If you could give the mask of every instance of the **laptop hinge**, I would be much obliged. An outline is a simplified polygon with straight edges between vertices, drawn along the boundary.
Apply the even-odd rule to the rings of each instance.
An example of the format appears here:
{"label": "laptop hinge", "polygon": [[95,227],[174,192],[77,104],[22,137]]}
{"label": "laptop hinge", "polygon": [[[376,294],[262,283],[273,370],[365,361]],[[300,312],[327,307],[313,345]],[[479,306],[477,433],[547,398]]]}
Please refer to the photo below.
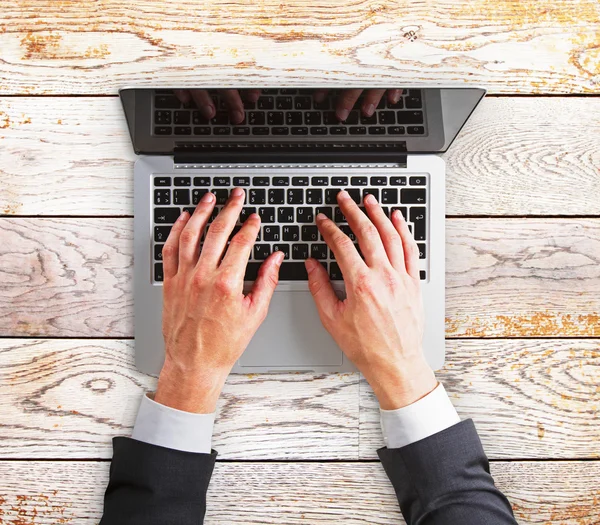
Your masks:
{"label": "laptop hinge", "polygon": [[322,163],[393,163],[406,168],[407,160],[406,142],[389,143],[349,143],[345,144],[325,143],[260,143],[256,144],[246,143],[181,144],[176,147],[174,153],[174,161],[176,165],[226,164],[253,164]]}

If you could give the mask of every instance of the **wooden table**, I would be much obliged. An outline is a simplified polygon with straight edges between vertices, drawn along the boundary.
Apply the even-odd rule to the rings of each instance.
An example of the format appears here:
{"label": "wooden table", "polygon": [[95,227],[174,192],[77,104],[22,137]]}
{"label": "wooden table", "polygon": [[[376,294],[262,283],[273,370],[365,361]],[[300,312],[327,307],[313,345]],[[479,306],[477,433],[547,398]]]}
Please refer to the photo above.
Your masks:
{"label": "wooden table", "polygon": [[[447,155],[447,364],[439,374],[462,416],[475,419],[499,486],[508,494],[520,523],[589,525],[600,523],[600,372],[600,50],[600,4],[595,0],[330,1],[233,0],[161,2],[150,0],[0,0],[0,407],[0,524],[90,524],[99,521],[111,453],[111,437],[130,433],[141,393],[154,387],[155,379],[135,371],[132,323],[132,150],[115,90],[133,83],[241,84],[459,82],[486,86],[490,93]],[[359,374],[331,375],[232,375],[222,395],[213,444],[221,452],[210,490],[207,523],[297,523],[394,524],[402,522],[392,490],[374,453],[382,443],[375,398]]]}

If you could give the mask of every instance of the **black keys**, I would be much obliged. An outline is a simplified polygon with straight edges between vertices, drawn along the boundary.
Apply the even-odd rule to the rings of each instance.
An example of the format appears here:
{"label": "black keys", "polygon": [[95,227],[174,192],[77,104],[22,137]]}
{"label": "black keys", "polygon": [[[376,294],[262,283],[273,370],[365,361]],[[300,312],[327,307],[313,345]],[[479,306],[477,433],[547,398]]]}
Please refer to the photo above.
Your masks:
{"label": "black keys", "polygon": [[177,205],[190,205],[190,191],[187,189],[174,189],[173,192],[173,203]]}
{"label": "black keys", "polygon": [[171,184],[171,177],[155,177],[154,180],[154,185],[157,186],[170,186]]}
{"label": "black keys", "polygon": [[324,110],[328,110],[330,107],[330,98],[328,97],[321,101],[319,102],[315,100],[313,103],[313,107],[314,109],[323,111]]}
{"label": "black keys", "polygon": [[417,245],[419,250],[419,259],[425,259],[426,257],[426,245],[422,243],[418,243]]}
{"label": "black keys", "polygon": [[263,241],[281,241],[280,232],[280,226],[273,226],[269,225],[263,227]]}
{"label": "black keys", "polygon": [[259,260],[265,260],[270,254],[270,245],[266,244],[255,244],[253,249],[253,253],[254,259]]}
{"label": "black keys", "polygon": [[369,134],[376,135],[382,135],[386,133],[386,128],[382,126],[373,126],[368,128]]}
{"label": "black keys", "polygon": [[255,176],[257,177],[253,177],[252,182],[253,186],[268,186],[270,185],[270,181],[269,177],[259,176]]}
{"label": "black keys", "polygon": [[408,109],[417,109],[422,107],[422,98],[421,91],[417,89],[410,89],[405,101],[405,107]]}
{"label": "black keys", "polygon": [[273,253],[279,251],[283,252],[284,254],[284,260],[289,259],[290,257],[290,246],[287,244],[282,243],[278,243],[273,245]]}
{"label": "black keys", "polygon": [[250,177],[249,177],[243,176],[245,177],[234,177],[233,180],[233,185],[237,187],[238,186],[249,186],[250,184]]}
{"label": "black keys", "polygon": [[392,213],[397,210],[399,210],[403,216],[405,220],[409,220],[408,219],[407,207],[392,207],[391,209]]}
{"label": "black keys", "polygon": [[345,223],[346,219],[341,210],[339,207],[336,207],[334,211],[334,222],[338,223]]}
{"label": "black keys", "polygon": [[162,282],[164,279],[163,268],[163,264],[161,263],[155,263],[154,266],[154,280],[158,282]]}
{"label": "black keys", "polygon": [[397,123],[405,125],[412,125],[423,124],[423,111],[397,111]]}
{"label": "black keys", "polygon": [[296,96],[294,100],[294,109],[301,110],[306,110],[311,109],[311,97],[309,96]]}
{"label": "black keys", "polygon": [[317,215],[321,213],[328,217],[331,220],[333,220],[333,208],[328,206],[326,207],[317,207],[316,212]]}
{"label": "black keys", "polygon": [[264,126],[265,124],[265,113],[261,112],[254,112],[252,111],[248,113],[248,124],[252,126]]}
{"label": "black keys", "polygon": [[355,177],[351,177],[351,184],[354,186],[366,186],[368,183],[368,178],[363,176],[357,177],[359,176]]}
{"label": "black keys", "polygon": [[194,111],[192,114],[192,124],[200,126],[200,125],[205,126],[209,124],[209,119],[203,116],[200,112],[201,111]]}
{"label": "black keys", "polygon": [[377,115],[375,112],[373,115],[369,116],[361,115],[360,119],[361,123],[361,124],[365,124],[372,125],[377,124]]}
{"label": "black keys", "polygon": [[280,111],[275,111],[277,112],[268,112],[267,115],[267,124],[273,126],[282,126],[284,123],[284,113]]}
{"label": "black keys", "polygon": [[307,127],[292,127],[291,130],[291,134],[294,135],[308,135],[309,130],[308,129]]}
{"label": "black keys", "polygon": [[183,211],[187,211],[190,215],[191,216],[195,212],[195,208],[193,207],[185,207],[184,206]]}
{"label": "black keys", "polygon": [[268,203],[271,204],[284,204],[285,202],[285,194],[283,189],[269,189],[268,192]]}
{"label": "black keys", "polygon": [[290,281],[307,280],[308,277],[305,266],[303,262],[285,262],[281,264],[279,272],[279,280],[281,281],[292,280]]}
{"label": "black keys", "polygon": [[154,259],[159,261],[162,260],[162,250],[164,245],[162,244],[155,244],[154,247]]}
{"label": "black keys", "polygon": [[411,207],[410,210],[410,220],[414,225],[413,236],[416,241],[424,241],[426,238],[426,207]]}
{"label": "black keys", "polygon": [[231,183],[231,178],[229,177],[214,177],[213,181],[213,185],[216,186],[229,186]]}
{"label": "black keys", "polygon": [[330,183],[328,177],[324,176],[313,176],[311,179],[311,185],[314,186],[326,186]]}
{"label": "black keys", "polygon": [[314,212],[313,208],[309,207],[300,207],[296,209],[296,222],[301,223],[314,223]]}
{"label": "black keys", "polygon": [[194,127],[194,134],[197,135],[210,135],[211,133],[211,128],[206,126],[201,126],[203,127]]}
{"label": "black keys", "polygon": [[173,123],[176,125],[186,126],[190,124],[191,115],[189,111],[175,111],[173,117]]}
{"label": "black keys", "polygon": [[415,176],[409,178],[409,184],[412,186],[422,186],[426,185],[426,178],[424,177],[419,177]]}
{"label": "black keys", "polygon": [[398,190],[395,188],[383,188],[381,196],[381,204],[398,204]]}
{"label": "black keys", "polygon": [[211,185],[211,181],[210,177],[194,177],[193,182],[195,187],[196,186],[207,187]]}
{"label": "black keys", "polygon": [[[304,260],[308,258],[308,244],[292,244],[292,259],[297,260]],[[280,277],[281,280],[281,274]]]}
{"label": "black keys", "polygon": [[248,127],[233,127],[233,134],[236,135],[249,135],[250,133],[250,128]]}
{"label": "black keys", "polygon": [[209,191],[206,189],[193,189],[192,192],[192,205],[196,205],[200,202],[201,198]]}
{"label": "black keys", "polygon": [[388,127],[388,134],[393,135],[404,135],[405,133],[405,128],[402,126],[392,126]]}
{"label": "black keys", "polygon": [[270,131],[268,127],[253,127],[252,130],[253,135],[269,135],[269,133]]}
{"label": "black keys", "polygon": [[325,192],[325,203],[328,204],[336,204],[337,202],[337,195],[341,190],[336,188],[334,189],[326,189]]}
{"label": "black keys", "polygon": [[262,189],[255,189],[253,188],[249,190],[249,204],[256,204],[258,205],[266,203],[266,190]]}
{"label": "black keys", "polygon": [[287,204],[304,204],[304,189],[287,189]]}
{"label": "black keys", "polygon": [[247,265],[244,280],[247,281],[255,281],[258,275],[258,272],[260,268],[262,263],[250,262]]}
{"label": "black keys", "polygon": [[214,189],[213,192],[216,198],[216,204],[219,205],[223,205],[227,202],[229,195],[229,191],[226,189]]}
{"label": "black keys", "polygon": [[239,219],[241,223],[244,223],[249,217],[252,213],[256,213],[256,207],[243,207],[240,214],[240,218]]}
{"label": "black keys", "polygon": [[179,109],[181,106],[181,102],[177,97],[170,95],[159,95],[155,97],[154,104],[155,108],[160,109]]}
{"label": "black keys", "polygon": [[424,127],[420,126],[408,126],[407,129],[408,134],[415,135],[421,135],[425,133],[425,131]]}
{"label": "black keys", "polygon": [[275,105],[277,110],[293,109],[293,100],[291,96],[279,96],[281,97],[276,97]]}
{"label": "black keys", "polygon": [[262,222],[265,223],[275,223],[275,208],[273,207],[260,207],[258,213]]}
{"label": "black keys", "polygon": [[220,111],[211,119],[211,123],[216,126],[227,126],[229,123],[229,117],[228,113],[223,111]]}
{"label": "black keys", "polygon": [[323,203],[323,191],[320,189],[316,189],[310,188],[306,190],[306,204],[314,205]]}
{"label": "black keys", "polygon": [[343,280],[342,274],[338,264],[334,262],[333,261],[330,265],[330,276],[331,280]]}
{"label": "black keys", "polygon": [[373,188],[366,188],[364,189],[363,190],[363,199],[369,194],[373,195],[378,201],[379,199],[379,189]]}
{"label": "black keys", "polygon": [[154,191],[154,204],[161,205],[168,205],[171,203],[170,200],[171,193],[169,189],[158,189]]}
{"label": "black keys", "polygon": [[273,135],[277,135],[279,136],[284,135],[288,135],[289,133],[289,128],[285,127],[273,127],[271,130]]}
{"label": "black keys", "polygon": [[275,176],[272,180],[272,185],[275,186],[288,186],[290,182],[290,181],[289,177],[279,176]]}
{"label": "black keys", "polygon": [[[322,122],[321,116],[321,112],[317,111],[312,111],[314,112],[306,112],[304,115],[304,124],[308,126],[320,126]],[[322,128],[325,129],[325,134],[326,132],[326,128]]]}
{"label": "black keys", "polygon": [[157,110],[155,113],[154,122],[158,125],[170,125],[172,121],[171,116],[171,111],[164,111]]}
{"label": "black keys", "polygon": [[331,135],[346,135],[348,132],[347,128],[342,126],[333,126],[335,127],[330,127],[329,130]]}
{"label": "black keys", "polygon": [[156,126],[154,129],[154,134],[157,135],[171,135],[172,133],[172,128],[170,127],[160,126]]}
{"label": "black keys", "polygon": [[267,110],[274,109],[274,98],[269,96],[263,96],[258,99],[257,104],[258,109],[263,110]]}
{"label": "black keys", "polygon": [[394,124],[396,123],[394,111],[380,111],[379,113],[378,111],[379,120],[379,124],[385,125]]}
{"label": "black keys", "polygon": [[353,125],[358,124],[359,120],[359,115],[358,111],[351,111],[348,116],[344,122],[347,125]]}
{"label": "black keys", "polygon": [[374,186],[383,186],[387,185],[387,181],[388,181],[387,177],[383,176],[372,176],[370,179],[370,184]]}
{"label": "black keys", "polygon": [[327,135],[327,128],[325,127],[311,127],[310,130],[311,135]]}
{"label": "black keys", "polygon": [[316,225],[303,225],[302,228],[302,238],[301,236],[302,241],[306,241],[313,242],[319,240],[319,231]]}
{"label": "black keys", "polygon": [[331,185],[336,186],[347,186],[348,184],[348,177],[344,176],[333,176],[335,177],[331,177]]}
{"label": "black keys", "polygon": [[361,197],[360,190],[356,188],[351,188],[346,190],[352,199],[359,205],[361,201]]}
{"label": "black keys", "polygon": [[312,244],[311,247],[311,257],[314,258],[318,260],[322,260],[327,259],[327,251],[328,253],[327,245],[323,243],[320,243],[316,244]]}
{"label": "black keys", "polygon": [[406,186],[407,184],[407,178],[405,177],[391,177],[390,180],[390,184],[394,186]]}
{"label": "black keys", "polygon": [[420,277],[420,280],[427,280],[426,271],[422,270],[421,269],[419,273]]}
{"label": "black keys", "polygon": [[419,188],[403,188],[401,191],[401,204],[424,204],[426,201],[426,190]]}
{"label": "black keys", "polygon": [[322,114],[323,116],[323,124],[328,125],[330,126],[339,124],[340,120],[339,120],[335,111],[327,111]]}
{"label": "black keys", "polygon": [[295,222],[294,211],[294,207],[279,207],[277,217],[279,223],[291,223]]}
{"label": "black keys", "polygon": [[187,187],[191,186],[191,178],[189,177],[175,177],[174,180],[174,184],[175,186],[184,187],[188,186]]}
{"label": "black keys", "polygon": [[308,186],[309,184],[309,178],[307,177],[293,177],[292,180],[292,186]]}
{"label": "black keys", "polygon": [[154,241],[163,243],[166,241],[171,230],[171,226],[155,226],[154,229]]}
{"label": "black keys", "polygon": [[295,242],[301,239],[299,237],[300,231],[299,226],[293,225],[295,226],[283,226],[282,231],[282,237],[283,241],[291,242]]}
{"label": "black keys", "polygon": [[154,222],[161,224],[173,224],[177,220],[181,213],[179,208],[154,208]]}
{"label": "black keys", "polygon": [[363,126],[357,126],[355,127],[351,127],[350,126],[349,131],[351,135],[363,135],[367,134],[367,128]]}

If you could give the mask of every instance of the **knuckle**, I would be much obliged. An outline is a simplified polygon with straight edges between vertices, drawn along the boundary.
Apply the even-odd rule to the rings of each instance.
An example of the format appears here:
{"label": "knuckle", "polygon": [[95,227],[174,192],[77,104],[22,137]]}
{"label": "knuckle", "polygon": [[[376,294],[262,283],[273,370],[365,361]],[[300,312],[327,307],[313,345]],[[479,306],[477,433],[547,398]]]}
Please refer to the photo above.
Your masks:
{"label": "knuckle", "polygon": [[189,229],[184,229],[180,235],[180,243],[183,244],[190,244],[196,241],[197,236],[196,232],[193,231]]}
{"label": "knuckle", "polygon": [[372,223],[365,223],[360,225],[359,230],[359,235],[364,238],[372,238],[376,236],[378,232]]}
{"label": "knuckle", "polygon": [[247,245],[251,244],[253,238],[249,235],[247,235],[242,232],[240,232],[233,237],[230,242],[230,246],[238,247],[238,248],[247,246]]}
{"label": "knuckle", "polygon": [[167,259],[175,257],[177,254],[177,250],[175,245],[167,243],[163,247],[162,251],[162,255],[163,259]]}
{"label": "knuckle", "polygon": [[224,221],[220,220],[216,220],[210,225],[209,230],[209,232],[214,235],[220,235],[224,233],[227,229],[227,226]]}
{"label": "knuckle", "polygon": [[224,271],[220,273],[215,281],[215,287],[217,291],[226,295],[231,293],[234,289],[236,285],[236,280],[234,276],[228,271]]}
{"label": "knuckle", "polygon": [[373,295],[373,291],[372,280],[369,274],[365,271],[361,270],[355,276],[353,286],[354,291],[356,295],[363,296],[368,296]]}
{"label": "knuckle", "polygon": [[346,235],[341,232],[334,234],[333,243],[338,246],[342,250],[346,250],[354,248],[354,244],[352,240]]}

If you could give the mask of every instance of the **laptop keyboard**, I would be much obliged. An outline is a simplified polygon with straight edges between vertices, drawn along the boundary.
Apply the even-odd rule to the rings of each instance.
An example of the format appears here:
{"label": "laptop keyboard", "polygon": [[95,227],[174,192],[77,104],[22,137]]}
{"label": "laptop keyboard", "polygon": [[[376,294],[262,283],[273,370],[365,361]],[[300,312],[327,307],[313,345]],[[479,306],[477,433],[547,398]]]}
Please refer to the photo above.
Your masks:
{"label": "laptop keyboard", "polygon": [[[261,227],[247,267],[245,280],[253,281],[263,260],[274,251],[282,251],[285,257],[280,270],[280,281],[303,281],[308,279],[303,261],[309,256],[318,259],[328,271],[332,280],[343,280],[333,253],[324,242],[315,223],[317,213],[323,213],[333,220],[354,242],[360,252],[355,236],[337,204],[336,195],[342,189],[346,190],[363,211],[362,200],[366,194],[374,194],[388,217],[396,208],[403,214],[418,245],[422,267],[426,267],[428,253],[427,224],[428,174],[401,175],[389,173],[373,175],[373,170],[354,173],[350,169],[339,175],[311,173],[307,175],[304,169],[301,176],[298,172],[282,175],[242,175],[238,176],[207,174],[183,175],[152,175],[153,221],[153,282],[163,282],[162,249],[173,224],[184,210],[192,213],[203,195],[209,191],[215,194],[217,202],[209,223],[213,221],[226,202],[233,187],[243,187],[246,192],[246,201],[239,220],[231,236],[235,235],[250,213],[257,213],[261,218]],[[420,278],[426,280],[426,270],[421,270]]]}
{"label": "laptop keyboard", "polygon": [[404,89],[398,102],[392,103],[383,96],[373,115],[368,117],[361,114],[360,109],[354,109],[343,123],[339,121],[335,112],[335,100],[331,94],[322,102],[315,102],[309,90],[293,89],[263,89],[257,102],[244,102],[245,118],[242,124],[232,125],[224,102],[215,90],[209,91],[218,113],[211,119],[206,118],[191,104],[184,105],[170,90],[155,90],[154,98],[153,133],[158,136],[267,136],[272,137],[299,136],[348,136],[388,136],[409,135],[422,136],[426,134],[422,89]]}

